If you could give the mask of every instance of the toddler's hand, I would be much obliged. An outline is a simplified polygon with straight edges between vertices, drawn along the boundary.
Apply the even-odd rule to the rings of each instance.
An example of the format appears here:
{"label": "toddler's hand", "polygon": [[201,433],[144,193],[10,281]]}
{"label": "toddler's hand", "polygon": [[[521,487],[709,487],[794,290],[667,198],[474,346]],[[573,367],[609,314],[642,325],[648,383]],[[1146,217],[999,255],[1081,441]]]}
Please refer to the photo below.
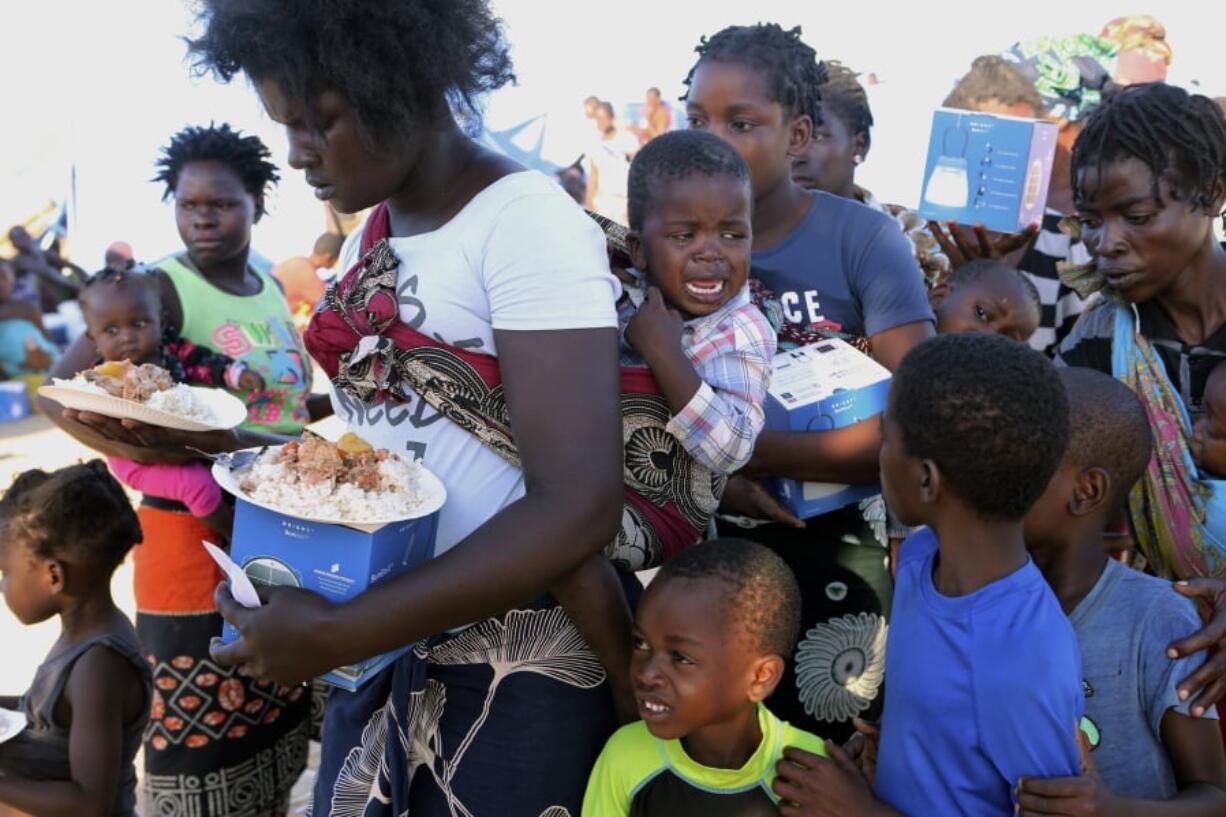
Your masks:
{"label": "toddler's hand", "polygon": [[265,382],[262,376],[254,370],[246,369],[240,376],[238,380],[238,385],[240,390],[248,392],[258,392],[264,390]]}
{"label": "toddler's hand", "polygon": [[626,339],[645,359],[649,359],[652,354],[664,350],[680,350],[683,324],[680,314],[666,305],[663,296],[657,287],[652,287],[648,290],[646,298],[626,328]]}

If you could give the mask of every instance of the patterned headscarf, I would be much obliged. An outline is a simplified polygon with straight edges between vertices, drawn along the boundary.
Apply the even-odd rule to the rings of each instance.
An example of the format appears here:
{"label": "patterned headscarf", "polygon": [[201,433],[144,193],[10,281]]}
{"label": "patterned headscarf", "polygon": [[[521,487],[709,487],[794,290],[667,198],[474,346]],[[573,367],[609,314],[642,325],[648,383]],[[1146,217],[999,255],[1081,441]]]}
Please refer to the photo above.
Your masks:
{"label": "patterned headscarf", "polygon": [[1173,54],[1171,47],[1165,40],[1166,32],[1165,27],[1155,18],[1149,15],[1134,15],[1115,18],[1106,24],[1100,33],[1101,37],[1117,44],[1120,52],[1138,51],[1157,61],[1161,61],[1169,66],[1172,60]]}
{"label": "patterned headscarf", "polygon": [[1001,57],[1014,65],[1019,72],[1033,83],[1042,100],[1049,115],[1073,121],[1084,118],[1114,86],[1112,77],[1120,47],[1114,42],[1087,34],[1079,34],[1068,37],[1043,37],[1013,44]]}

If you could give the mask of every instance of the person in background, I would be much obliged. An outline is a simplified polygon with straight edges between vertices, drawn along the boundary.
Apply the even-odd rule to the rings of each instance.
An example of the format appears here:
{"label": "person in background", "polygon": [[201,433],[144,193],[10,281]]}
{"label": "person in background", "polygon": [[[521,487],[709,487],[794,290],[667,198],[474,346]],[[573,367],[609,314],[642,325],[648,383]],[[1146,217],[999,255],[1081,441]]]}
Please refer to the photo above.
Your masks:
{"label": "person in background", "polygon": [[667,132],[672,129],[672,113],[670,108],[662,103],[660,88],[652,87],[647,90],[644,107],[641,112],[642,124],[631,126],[631,130],[637,135],[640,145],[644,145],[653,138]]}
{"label": "person in background", "polygon": [[619,127],[616,122],[613,107],[609,102],[602,101],[597,104],[593,120],[599,135],[584,158],[584,167],[587,177],[587,189],[584,206],[587,210],[597,213],[623,226],[627,221],[627,182],[630,164],[639,147],[638,141],[630,131]]}
{"label": "person in background", "polygon": [[583,100],[583,110],[585,118],[591,120],[595,118],[597,110],[601,101],[596,95],[590,95]]}
{"label": "person in background", "polygon": [[858,167],[867,159],[871,143],[871,130],[874,122],[867,95],[856,73],[838,61],[824,60],[827,80],[820,86],[821,123],[815,126],[808,148],[792,157],[792,178],[795,183],[809,190],[818,190],[857,201],[894,218],[910,243],[929,290],[945,280],[952,266],[932,234],[928,231],[926,221],[916,213],[899,205],[881,203],[870,192],[856,183],[855,176]]}
{"label": "person in background", "polygon": [[316,306],[322,297],[326,288],[326,281],[335,275],[333,269],[337,264],[344,239],[339,233],[325,232],[318,237],[309,256],[292,257],[281,262],[274,267],[271,274],[280,284],[291,312],[295,325],[300,331],[305,329]]}
{"label": "person in background", "polygon": [[123,241],[115,241],[107,247],[104,254],[104,266],[115,271],[122,271],[130,269],[135,265],[134,255],[131,245]]}
{"label": "person in background", "polygon": [[1057,147],[1053,161],[1045,214],[1040,224],[1013,235],[990,234],[982,225],[928,224],[954,266],[979,257],[1008,259],[1031,278],[1042,298],[1043,314],[1039,330],[1031,337],[1031,346],[1050,355],[1094,299],[1085,299],[1059,281],[1058,263],[1082,264],[1090,260],[1086,247],[1059,230],[1060,220],[1073,212],[1072,189],[1069,180],[1069,163],[1072,147],[1089,113],[1118,89],[1111,76],[1117,48],[1113,43],[1088,35],[1064,38],[1045,38],[1015,44],[1002,55],[980,56],[944,102],[946,107],[1053,121],[1058,125]]}
{"label": "person in background", "polygon": [[123,490],[98,459],[50,473],[34,469],[18,475],[0,501],[0,588],[8,607],[22,624],[31,625],[58,617],[61,633],[22,697],[0,696],[0,708],[21,710],[30,725],[0,744],[0,812],[7,805],[23,814],[86,817],[135,817],[137,776],[134,765],[154,694],[151,672],[132,624],[111,598],[112,575],[132,547],[143,540],[140,527]]}
{"label": "person in background", "polygon": [[52,249],[42,250],[24,227],[18,225],[10,229],[8,238],[18,253],[10,260],[16,275],[19,296],[32,299],[44,313],[54,312],[61,302],[75,298],[87,276],[82,268],[62,258]]}
{"label": "person in background", "polygon": [[1165,82],[1173,57],[1172,48],[1166,40],[1166,30],[1162,23],[1150,15],[1132,15],[1114,18],[1105,25],[1098,36],[1117,45],[1118,54],[1112,76],[1116,83],[1122,86],[1147,82]]}
{"label": "person in background", "polygon": [[47,336],[42,323],[43,316],[38,307],[32,303],[12,297],[15,281],[14,269],[7,259],[0,259],[0,380],[16,377],[44,375],[59,357],[59,351]]}
{"label": "person in background", "polygon": [[555,176],[563,189],[575,202],[581,206],[585,203],[587,180],[583,169],[582,158],[569,165],[556,171]]}
{"label": "person in background", "polygon": [[[862,339],[885,368],[893,369],[910,349],[933,333],[933,313],[910,245],[889,217],[839,196],[805,190],[791,181],[792,158],[805,151],[814,126],[822,123],[819,91],[825,77],[814,50],[802,41],[799,29],[786,30],[776,24],[730,27],[700,41],[698,59],[687,78],[686,110],[689,127],[709,131],[731,143],[749,165],[754,197],[751,276],[776,296],[785,323],[778,335],[782,349],[793,329]],[[872,483],[878,479],[879,432],[876,419],[841,429],[796,433],[766,430],[759,436],[750,462],[727,485],[720,534],[754,539],[776,551],[797,575],[803,598],[801,641],[767,707],[792,724],[841,741],[852,731],[852,717],[871,717],[879,708],[891,583],[885,564],[885,541],[854,505],[802,522],[780,505],[757,480],[777,476],[817,482]]]}
{"label": "person in background", "polygon": [[1170,583],[1131,569],[1107,555],[1102,533],[1148,465],[1153,445],[1148,418],[1136,394],[1108,375],[1090,369],[1067,368],[1060,371],[1070,406],[1071,438],[1061,466],[1025,519],[1025,540],[1032,557],[1072,622],[1080,648],[1086,713],[1080,725],[1085,746],[1082,775],[1054,779],[1022,778],[1019,797],[1020,815],[1178,815],[1216,817],[1226,813],[1226,756],[1214,713],[1198,718],[1190,714],[1191,701],[1179,696],[1176,683],[1205,663],[1201,654],[1171,662],[1165,653],[1170,642],[1201,626],[1194,603],[1171,592]]}

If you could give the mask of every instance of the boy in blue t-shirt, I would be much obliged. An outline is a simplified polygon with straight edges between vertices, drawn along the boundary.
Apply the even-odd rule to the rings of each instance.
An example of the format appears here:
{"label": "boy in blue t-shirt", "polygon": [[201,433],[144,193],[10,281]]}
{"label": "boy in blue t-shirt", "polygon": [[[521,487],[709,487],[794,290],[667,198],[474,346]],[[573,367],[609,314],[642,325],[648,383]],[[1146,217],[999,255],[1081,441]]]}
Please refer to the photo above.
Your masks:
{"label": "boy in blue t-shirt", "polygon": [[1204,663],[1203,653],[1172,662],[1165,653],[1169,644],[1201,626],[1193,603],[1174,592],[1170,582],[1137,572],[1107,557],[1101,534],[1149,463],[1153,437],[1144,408],[1127,386],[1096,370],[1074,368],[1061,370],[1073,421],[1070,442],[1058,471],[1025,520],[1025,537],[1032,556],[1072,621],[1081,649],[1086,713],[1081,725],[1090,754],[1084,775],[1054,779],[1024,778],[1019,796],[1022,814],[1073,815],[1087,814],[1226,815],[1226,755],[1212,707],[1200,719],[1189,712],[1193,700],[1180,700],[1176,683]]}
{"label": "boy in blue t-shirt", "polygon": [[[780,765],[776,792],[801,806],[797,814],[877,815],[902,813],[913,817],[1014,815],[1014,794],[1021,778],[1076,775],[1081,768],[1075,728],[1082,713],[1080,660],[1074,631],[1040,572],[1027,555],[1021,521],[1056,471],[1069,437],[1068,403],[1057,370],[1040,354],[998,335],[955,333],[925,341],[906,356],[895,374],[882,424],[881,474],[884,497],[903,524],[927,526],[902,544],[894,596],[894,612],[886,650],[886,691],[873,794],[836,749],[830,762],[789,751]],[[791,761],[809,768],[794,772]]]}

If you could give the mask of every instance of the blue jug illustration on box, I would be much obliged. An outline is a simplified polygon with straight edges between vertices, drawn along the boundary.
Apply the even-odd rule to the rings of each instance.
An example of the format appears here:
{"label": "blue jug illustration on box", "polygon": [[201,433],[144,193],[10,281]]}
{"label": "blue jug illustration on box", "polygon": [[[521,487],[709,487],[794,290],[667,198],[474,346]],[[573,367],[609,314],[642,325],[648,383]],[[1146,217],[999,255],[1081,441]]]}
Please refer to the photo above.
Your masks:
{"label": "blue jug illustration on box", "polygon": [[952,208],[964,208],[969,202],[969,179],[965,155],[969,142],[969,132],[962,128],[962,117],[958,117],[955,124],[947,127],[942,137],[942,152],[935,165],[925,187],[924,199],[933,205]]}

